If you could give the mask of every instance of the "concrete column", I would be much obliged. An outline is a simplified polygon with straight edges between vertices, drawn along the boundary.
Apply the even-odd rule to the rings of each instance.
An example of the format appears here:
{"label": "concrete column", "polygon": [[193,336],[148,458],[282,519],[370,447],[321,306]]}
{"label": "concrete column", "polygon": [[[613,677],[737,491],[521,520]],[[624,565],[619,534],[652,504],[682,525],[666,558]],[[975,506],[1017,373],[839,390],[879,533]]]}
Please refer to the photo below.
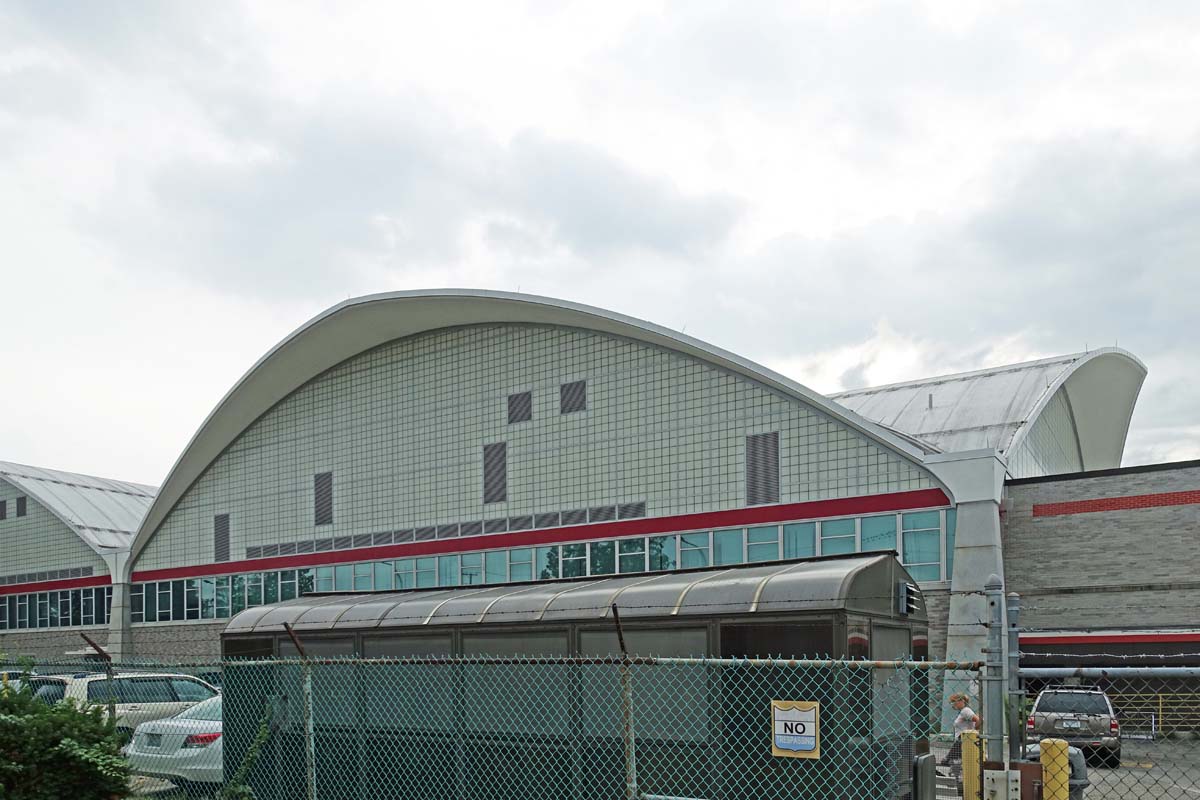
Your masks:
{"label": "concrete column", "polygon": [[130,582],[112,584],[112,597],[110,611],[109,634],[106,648],[115,663],[131,660],[133,654],[133,643],[131,625]]}

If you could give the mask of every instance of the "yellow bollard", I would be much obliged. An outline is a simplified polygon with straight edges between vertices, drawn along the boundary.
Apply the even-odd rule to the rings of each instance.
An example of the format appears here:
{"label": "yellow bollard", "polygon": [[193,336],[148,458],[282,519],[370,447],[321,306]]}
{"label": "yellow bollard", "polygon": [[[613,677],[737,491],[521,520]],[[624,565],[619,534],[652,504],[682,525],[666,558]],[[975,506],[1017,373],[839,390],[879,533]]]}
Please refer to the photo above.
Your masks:
{"label": "yellow bollard", "polygon": [[967,730],[961,734],[961,753],[963,796],[966,800],[981,800],[982,796],[981,775],[981,745],[979,732],[974,730]]}
{"label": "yellow bollard", "polygon": [[1047,738],[1040,741],[1040,761],[1042,766],[1043,800],[1069,800],[1069,790],[1070,768],[1067,742],[1061,739]]}

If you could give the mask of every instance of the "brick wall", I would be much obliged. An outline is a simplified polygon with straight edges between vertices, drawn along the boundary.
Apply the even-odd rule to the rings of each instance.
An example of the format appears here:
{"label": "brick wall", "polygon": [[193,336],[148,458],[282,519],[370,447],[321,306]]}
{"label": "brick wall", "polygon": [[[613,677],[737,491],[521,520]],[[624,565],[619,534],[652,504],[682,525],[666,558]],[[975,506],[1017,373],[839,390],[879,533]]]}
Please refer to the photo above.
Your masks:
{"label": "brick wall", "polygon": [[215,659],[220,657],[220,634],[228,622],[223,620],[212,624],[150,625],[135,625],[132,629],[133,644],[135,658],[168,661],[181,661],[199,659]]}
{"label": "brick wall", "polygon": [[926,603],[929,625],[929,644],[931,660],[944,660],[946,652],[946,640],[948,627],[949,603],[950,594],[948,589],[922,589],[923,595]]}
{"label": "brick wall", "polygon": [[1006,487],[1002,533],[1007,589],[1021,593],[1023,601],[1022,627],[1057,629],[1196,626],[1200,592],[1200,462],[1183,462],[1147,468],[1132,468],[1051,479],[1010,482]]}

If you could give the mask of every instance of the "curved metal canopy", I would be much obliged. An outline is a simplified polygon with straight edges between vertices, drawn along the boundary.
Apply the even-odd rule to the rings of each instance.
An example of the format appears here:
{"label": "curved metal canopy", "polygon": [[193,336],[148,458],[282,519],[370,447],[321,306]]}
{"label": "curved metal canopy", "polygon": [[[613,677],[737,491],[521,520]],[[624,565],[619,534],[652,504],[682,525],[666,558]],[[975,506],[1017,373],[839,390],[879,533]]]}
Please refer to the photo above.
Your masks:
{"label": "curved metal canopy", "polygon": [[0,461],[0,478],[12,484],[31,497],[70,528],[99,555],[128,550],[138,526],[153,501],[156,490],[151,486]]}
{"label": "curved metal canopy", "polygon": [[829,397],[872,421],[923,440],[944,453],[994,448],[1003,454],[1014,452],[1057,391],[1064,391],[1073,414],[1084,470],[1120,467],[1131,415],[1147,371],[1145,365],[1129,352],[1115,348],[1104,349],[1006,366],[833,394]]}
{"label": "curved metal canopy", "polygon": [[[615,603],[623,619],[833,611],[891,614],[896,580],[911,579],[891,553],[875,553],[785,563],[561,581],[370,594],[311,595],[272,605],[249,608],[232,617],[224,634],[279,634],[285,621],[298,631],[381,630],[447,625],[562,622],[606,619]],[[924,602],[910,619],[925,620]]]}
{"label": "curved metal canopy", "polygon": [[208,416],[172,468],[134,539],[129,568],[162,522],[198,477],[259,417],[302,385],[347,359],[387,342],[437,329],[480,324],[538,324],[580,328],[619,336],[682,353],[749,379],[816,408],[913,463],[920,464],[924,451],[902,436],[885,429],[788,378],[734,354],[669,329],[603,309],[546,297],[480,290],[442,289],[385,293],[351,299],[329,309],[301,326],[264,355],[235,385]]}

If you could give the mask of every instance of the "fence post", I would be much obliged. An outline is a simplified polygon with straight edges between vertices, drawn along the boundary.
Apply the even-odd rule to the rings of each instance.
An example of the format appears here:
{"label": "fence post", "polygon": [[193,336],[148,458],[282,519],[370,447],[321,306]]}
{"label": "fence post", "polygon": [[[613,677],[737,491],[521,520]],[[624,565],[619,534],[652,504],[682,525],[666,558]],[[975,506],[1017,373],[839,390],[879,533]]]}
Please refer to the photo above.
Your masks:
{"label": "fence post", "polygon": [[1016,593],[1010,593],[1007,597],[1008,648],[1008,675],[1009,705],[1008,714],[1009,756],[1010,764],[1020,761],[1024,755],[1025,722],[1024,717],[1024,694],[1021,684],[1019,672],[1019,636],[1020,596]]}
{"label": "fence post", "polygon": [[611,607],[616,627],[621,655],[620,677],[622,690],[622,707],[625,774],[625,800],[638,800],[639,796],[636,762],[636,747],[633,723],[633,714],[632,687],[630,669],[631,665],[624,638],[617,605],[613,603]]}
{"label": "fence post", "polygon": [[116,716],[115,707],[115,697],[116,689],[114,679],[114,672],[111,655],[94,641],[86,633],[80,632],[81,637],[101,656],[104,661],[108,690],[107,714],[110,724],[115,725]]}
{"label": "fence post", "polygon": [[1043,800],[1069,800],[1070,781],[1070,770],[1067,741],[1061,739],[1047,738],[1040,741],[1040,760],[1043,771]]}
{"label": "fence post", "polygon": [[301,657],[302,679],[302,696],[305,760],[306,800],[316,800],[315,737],[313,714],[313,700],[311,666],[303,646],[290,624],[285,622],[284,627]]}
{"label": "fence post", "polygon": [[982,745],[979,732],[974,730],[966,730],[961,734],[960,741],[962,765],[963,799],[968,800],[982,800]]}
{"label": "fence post", "polygon": [[1001,762],[1004,758],[1003,738],[1004,734],[1004,719],[1005,667],[1004,651],[1005,635],[1003,628],[1003,586],[1001,578],[992,573],[984,586],[989,610],[988,641],[985,670],[985,691],[984,734],[986,746],[986,761]]}

